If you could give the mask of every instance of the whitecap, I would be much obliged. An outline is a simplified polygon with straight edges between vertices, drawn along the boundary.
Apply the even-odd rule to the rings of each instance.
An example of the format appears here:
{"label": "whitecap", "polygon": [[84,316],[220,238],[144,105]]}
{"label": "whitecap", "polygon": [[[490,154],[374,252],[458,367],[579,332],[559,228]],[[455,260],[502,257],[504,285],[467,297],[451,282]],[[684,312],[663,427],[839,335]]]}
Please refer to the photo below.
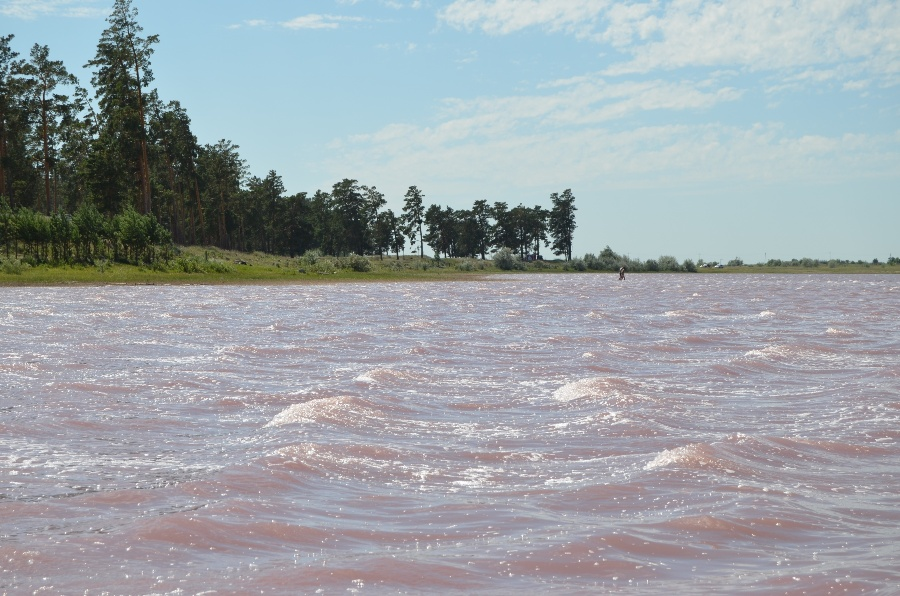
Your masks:
{"label": "whitecap", "polygon": [[609,404],[626,405],[633,403],[642,397],[639,392],[639,386],[635,383],[625,379],[610,377],[595,377],[580,380],[565,384],[554,391],[552,395],[555,400],[563,402],[569,402],[580,399],[597,399]]}
{"label": "whitecap", "polygon": [[346,396],[315,399],[297,404],[291,405],[278,414],[264,426],[274,427],[292,424],[305,423],[336,422],[340,424],[349,424],[355,421],[360,422],[368,419],[382,417],[381,413],[374,409],[367,407],[359,400]]}

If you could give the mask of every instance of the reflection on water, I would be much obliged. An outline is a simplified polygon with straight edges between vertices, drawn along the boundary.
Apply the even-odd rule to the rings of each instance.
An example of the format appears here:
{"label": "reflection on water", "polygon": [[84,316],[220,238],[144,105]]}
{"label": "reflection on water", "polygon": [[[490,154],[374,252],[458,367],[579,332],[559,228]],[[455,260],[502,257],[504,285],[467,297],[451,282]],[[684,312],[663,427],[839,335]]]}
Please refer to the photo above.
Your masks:
{"label": "reflection on water", "polygon": [[855,593],[894,589],[900,581],[900,500],[896,488],[900,434],[900,280],[889,276],[635,275],[620,283],[614,274],[503,277],[484,281],[259,287],[0,288],[0,591],[70,593],[398,592],[616,591],[640,588],[640,593]]}

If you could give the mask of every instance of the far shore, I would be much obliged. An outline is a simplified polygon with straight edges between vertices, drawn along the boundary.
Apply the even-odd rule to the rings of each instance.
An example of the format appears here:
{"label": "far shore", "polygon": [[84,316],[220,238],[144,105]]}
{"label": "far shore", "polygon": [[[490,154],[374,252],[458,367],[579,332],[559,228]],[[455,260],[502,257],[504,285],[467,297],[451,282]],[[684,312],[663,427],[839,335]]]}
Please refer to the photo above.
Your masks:
{"label": "far shore", "polygon": [[[512,274],[549,274],[606,275],[618,277],[618,272],[587,269],[577,263],[560,260],[545,260],[519,263],[512,270],[501,270],[490,260],[463,258],[434,259],[415,256],[370,256],[363,260],[322,257],[312,260],[306,257],[288,257],[259,253],[242,253],[211,248],[185,247],[180,249],[177,259],[164,267],[105,262],[88,265],[69,265],[61,266],[20,264],[15,268],[5,265],[0,270],[0,286],[189,285],[270,284],[316,284],[341,282],[438,281],[471,281]],[[753,265],[701,267],[689,275],[750,274],[835,275],[900,274],[900,264],[864,263],[832,263],[812,267]],[[669,275],[674,272],[657,271],[639,272],[627,271],[625,280],[636,275]]]}

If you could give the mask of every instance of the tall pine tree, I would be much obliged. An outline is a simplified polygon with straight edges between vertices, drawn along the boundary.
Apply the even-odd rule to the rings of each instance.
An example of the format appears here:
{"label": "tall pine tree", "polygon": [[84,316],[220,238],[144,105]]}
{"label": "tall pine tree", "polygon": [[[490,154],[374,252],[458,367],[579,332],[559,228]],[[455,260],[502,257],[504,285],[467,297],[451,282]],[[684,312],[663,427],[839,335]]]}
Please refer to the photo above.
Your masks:
{"label": "tall pine tree", "polygon": [[[93,68],[92,83],[96,91],[102,121],[99,142],[107,158],[119,158],[125,166],[125,171],[106,171],[107,176],[131,176],[133,180],[119,180],[119,187],[135,187],[134,200],[140,213],[152,213],[152,208],[145,103],[145,88],[154,80],[149,59],[153,53],[153,45],[159,42],[159,35],[141,36],[143,29],[137,21],[138,12],[131,4],[131,0],[116,0],[113,9],[107,20],[109,26],[103,33],[98,44],[96,57],[85,66]],[[105,189],[108,203],[118,199],[107,194],[116,192],[116,184]]]}

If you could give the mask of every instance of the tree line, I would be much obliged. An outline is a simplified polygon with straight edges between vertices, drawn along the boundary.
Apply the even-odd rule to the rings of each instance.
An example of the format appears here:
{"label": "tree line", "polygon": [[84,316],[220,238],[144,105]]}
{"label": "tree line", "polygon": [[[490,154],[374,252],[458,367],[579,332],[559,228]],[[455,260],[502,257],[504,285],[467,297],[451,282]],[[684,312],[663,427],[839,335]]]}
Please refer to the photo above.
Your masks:
{"label": "tree line", "polygon": [[201,144],[191,130],[191,119],[178,100],[164,101],[152,86],[154,80],[151,59],[160,36],[144,34],[131,0],[115,0],[94,57],[88,63],[92,93],[58,60],[52,60],[48,46],[35,43],[26,59],[12,49],[13,34],[0,36],[0,240],[8,253],[23,251],[40,260],[89,261],[97,256],[142,260],[157,258],[168,244],[211,245],[226,249],[296,255],[313,249],[336,256],[356,254],[400,255],[408,244],[423,258],[426,243],[437,257],[482,257],[503,246],[525,259],[539,256],[543,245],[570,261],[576,209],[571,189],[550,195],[550,209],[478,200],[468,210],[424,204],[424,192],[410,185],[400,214],[385,208],[387,202],[380,191],[348,177],[327,190],[287,195],[280,175],[271,169],[264,177],[252,176],[235,143],[224,139],[212,144]]}

